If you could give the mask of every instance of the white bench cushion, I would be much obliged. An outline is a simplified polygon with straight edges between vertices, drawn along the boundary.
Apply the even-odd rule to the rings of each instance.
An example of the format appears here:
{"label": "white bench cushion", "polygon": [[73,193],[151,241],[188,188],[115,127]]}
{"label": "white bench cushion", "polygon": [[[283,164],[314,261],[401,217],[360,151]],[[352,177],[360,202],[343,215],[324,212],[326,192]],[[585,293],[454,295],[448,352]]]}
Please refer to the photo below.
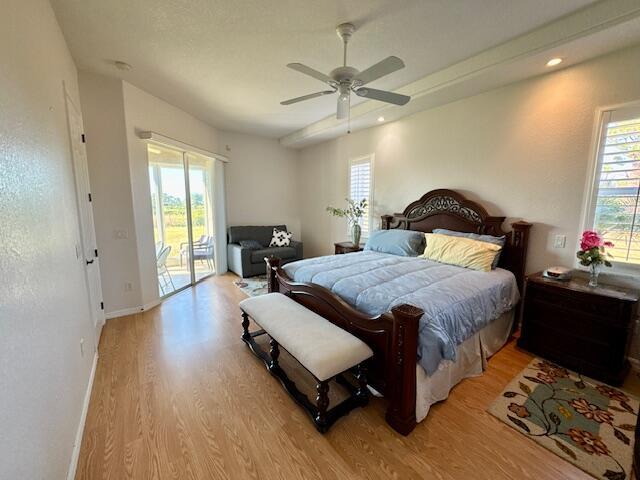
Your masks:
{"label": "white bench cushion", "polygon": [[240,307],[274,339],[319,380],[325,381],[373,356],[373,352],[364,342],[281,293],[271,293],[248,298],[240,302]]}

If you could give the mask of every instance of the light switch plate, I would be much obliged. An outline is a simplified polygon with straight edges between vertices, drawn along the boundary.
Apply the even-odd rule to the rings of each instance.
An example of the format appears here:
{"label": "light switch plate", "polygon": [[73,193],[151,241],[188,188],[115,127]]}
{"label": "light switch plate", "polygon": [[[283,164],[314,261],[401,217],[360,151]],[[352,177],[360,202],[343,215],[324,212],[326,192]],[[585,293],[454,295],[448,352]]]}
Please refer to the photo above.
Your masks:
{"label": "light switch plate", "polygon": [[566,236],[564,235],[555,235],[554,240],[554,245],[553,243],[554,248],[559,248],[557,249],[565,248],[566,242]]}

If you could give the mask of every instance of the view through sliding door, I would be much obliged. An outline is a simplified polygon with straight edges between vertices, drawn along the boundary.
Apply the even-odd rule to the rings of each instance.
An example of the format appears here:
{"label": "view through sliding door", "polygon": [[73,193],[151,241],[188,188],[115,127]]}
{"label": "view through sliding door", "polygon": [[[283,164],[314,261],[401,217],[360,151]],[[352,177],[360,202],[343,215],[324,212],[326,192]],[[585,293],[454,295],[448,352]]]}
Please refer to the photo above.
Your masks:
{"label": "view through sliding door", "polygon": [[199,280],[215,273],[215,233],[213,191],[214,160],[204,156],[154,145],[148,145],[149,171],[159,294],[165,296],[193,284]]}
{"label": "view through sliding door", "polygon": [[203,156],[186,153],[191,203],[191,224],[193,240],[193,270],[196,281],[215,273],[215,242],[213,190],[214,160]]}

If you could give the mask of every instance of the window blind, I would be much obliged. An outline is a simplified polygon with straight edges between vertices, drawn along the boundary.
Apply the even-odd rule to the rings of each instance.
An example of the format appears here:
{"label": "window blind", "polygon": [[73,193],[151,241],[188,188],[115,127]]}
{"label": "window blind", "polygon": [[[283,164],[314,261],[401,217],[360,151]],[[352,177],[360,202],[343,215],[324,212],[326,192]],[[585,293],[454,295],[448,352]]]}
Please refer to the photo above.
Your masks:
{"label": "window blind", "polygon": [[365,213],[360,221],[360,225],[362,229],[362,236],[367,237],[370,231],[371,218],[372,190],[371,186],[372,180],[372,171],[371,156],[360,159],[350,161],[350,182],[349,199],[356,201],[367,200],[367,207]]}
{"label": "window blind", "polygon": [[595,186],[595,202],[593,216],[593,228],[603,235],[605,239],[614,243],[614,247],[606,250],[613,255],[613,261],[636,264],[640,264],[640,213],[639,209],[640,191],[640,107],[605,112],[602,121]]}

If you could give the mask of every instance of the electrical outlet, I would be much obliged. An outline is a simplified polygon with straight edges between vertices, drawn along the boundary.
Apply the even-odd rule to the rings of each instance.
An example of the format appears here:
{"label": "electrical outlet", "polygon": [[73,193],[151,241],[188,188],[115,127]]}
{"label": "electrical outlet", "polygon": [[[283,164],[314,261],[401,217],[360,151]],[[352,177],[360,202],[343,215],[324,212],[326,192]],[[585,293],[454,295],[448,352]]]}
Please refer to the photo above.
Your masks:
{"label": "electrical outlet", "polygon": [[127,292],[131,292],[132,290],[132,283],[128,282],[125,282],[124,285],[124,291]]}
{"label": "electrical outlet", "polygon": [[81,356],[84,357],[84,338],[81,338],[80,341],[80,348]]}
{"label": "electrical outlet", "polygon": [[558,249],[565,248],[566,242],[566,236],[564,235],[555,235],[553,247]]}

